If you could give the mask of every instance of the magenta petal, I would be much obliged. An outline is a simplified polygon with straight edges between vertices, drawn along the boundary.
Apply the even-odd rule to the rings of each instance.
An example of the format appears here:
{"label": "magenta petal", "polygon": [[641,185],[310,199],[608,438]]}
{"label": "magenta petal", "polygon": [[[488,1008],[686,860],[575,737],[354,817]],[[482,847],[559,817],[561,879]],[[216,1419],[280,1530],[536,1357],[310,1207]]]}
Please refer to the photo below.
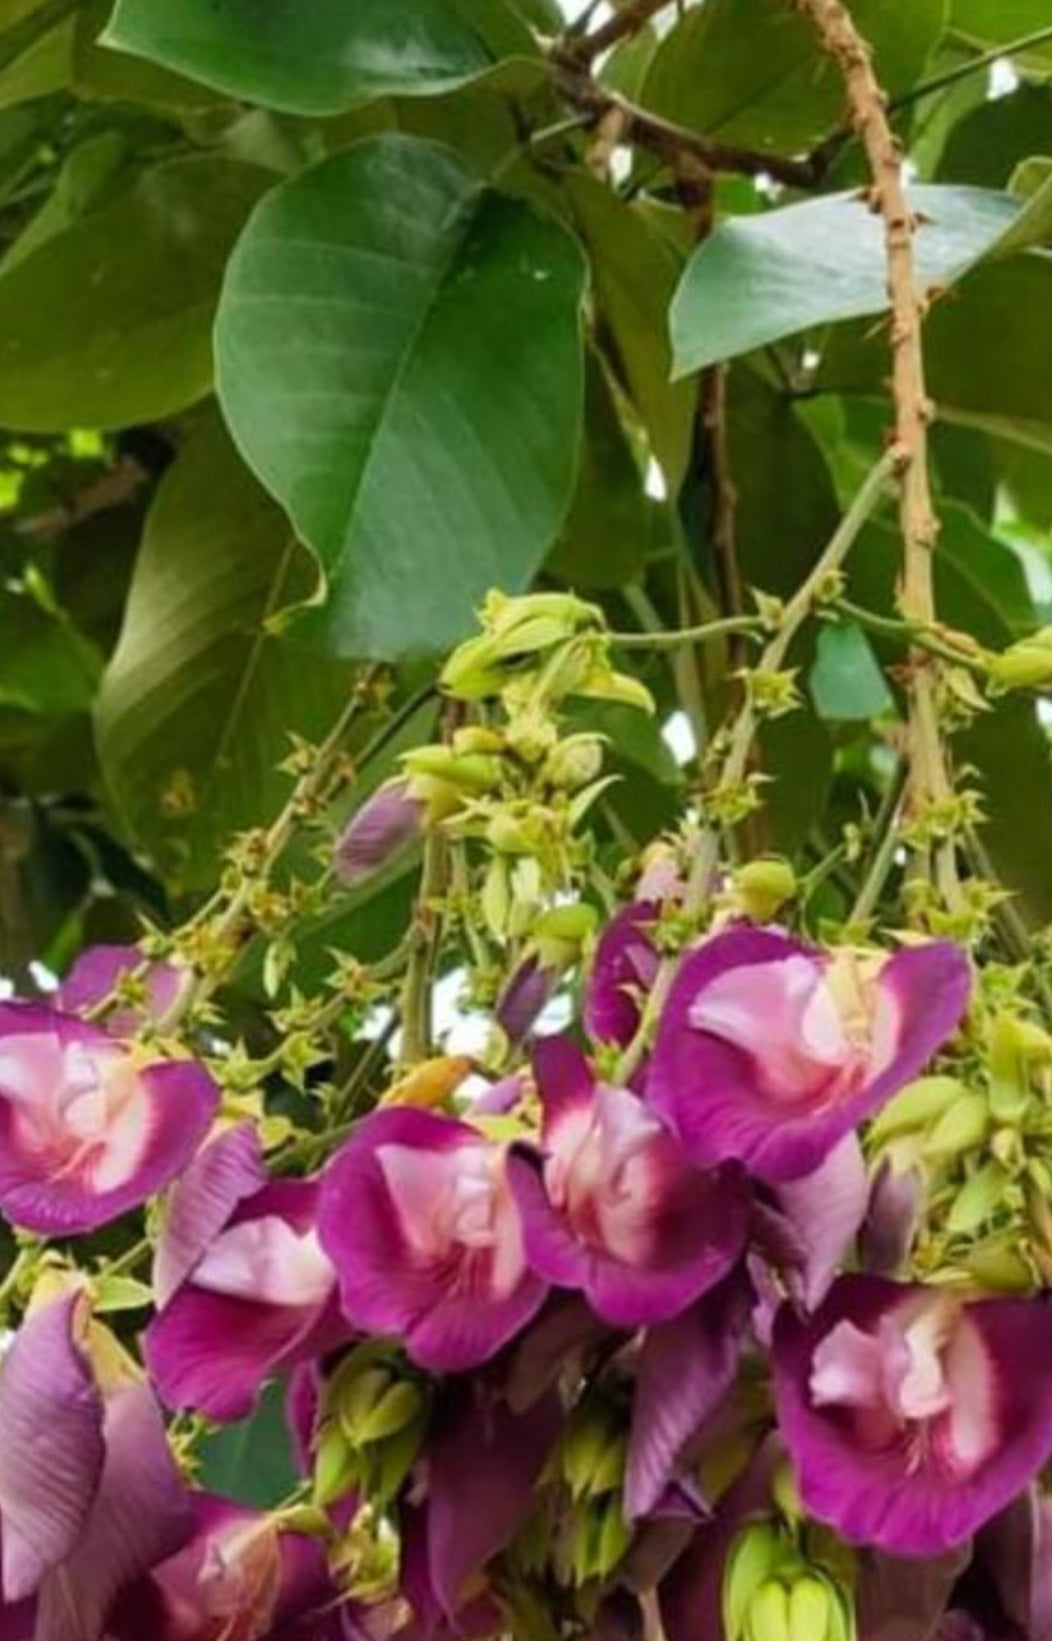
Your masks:
{"label": "magenta petal", "polygon": [[569,1038],[562,1034],[539,1039],[533,1047],[532,1062],[545,1117],[546,1124],[573,1107],[587,1103],[592,1099],[595,1083],[588,1061],[582,1050]]}
{"label": "magenta petal", "polygon": [[512,1045],[518,1045],[526,1039],[557,987],[560,972],[554,967],[545,967],[535,954],[523,960],[514,971],[501,992],[494,1009],[495,1019]]}
{"label": "magenta petal", "polygon": [[983,1529],[976,1542],[976,1560],[996,1590],[1004,1611],[1028,1641],[1052,1641],[1052,1501],[1035,1486],[1019,1497]]}
{"label": "magenta petal", "polygon": [[660,964],[660,957],[645,931],[657,919],[658,907],[652,902],[639,902],[622,909],[603,933],[598,944],[585,996],[584,1019],[587,1031],[593,1038],[626,1046],[634,1036],[640,1022],[640,998],[649,991]]}
{"label": "magenta petal", "polygon": [[[647,1081],[647,1099],[676,1132],[688,1153],[700,1164],[739,1158],[755,1176],[775,1184],[811,1173],[847,1134],[919,1073],[959,1023],[969,1000],[970,972],[966,954],[946,941],[901,951],[884,966],[878,984],[893,1007],[896,1028],[892,1057],[879,1073],[818,1107],[809,1100],[797,1105],[768,1093],[746,1048],[691,1023],[692,1013],[708,987],[734,970],[804,959],[819,967],[826,959],[788,936],[772,930],[735,927],[708,940],[683,960],[662,1016]],[[764,1032],[765,996],[756,995],[756,1033]]]}
{"label": "magenta petal", "polygon": [[452,1391],[438,1416],[428,1445],[427,1546],[428,1577],[439,1609],[452,1619],[460,1606],[467,1580],[505,1545],[525,1519],[532,1506],[534,1485],[558,1436],[562,1421],[561,1405],[554,1394],[544,1397],[525,1413],[515,1416],[505,1404],[485,1405],[475,1390],[465,1385]]}
{"label": "magenta petal", "polygon": [[401,852],[421,836],[426,807],[419,801],[409,796],[407,783],[402,778],[396,778],[377,789],[351,817],[337,844],[334,865],[337,877],[349,887],[361,884],[393,862]]}
{"label": "magenta petal", "polygon": [[678,1318],[648,1332],[641,1352],[633,1410],[625,1484],[625,1508],[632,1521],[655,1510],[675,1476],[686,1447],[726,1394],[736,1377],[748,1305],[747,1287],[732,1278]]}
{"label": "magenta petal", "polygon": [[75,1317],[83,1296],[74,1293],[35,1312],[26,1320],[6,1355],[0,1375],[0,1515],[2,1519],[3,1592],[8,1601],[18,1601],[34,1593],[45,1573],[67,1557],[84,1527],[102,1471],[104,1456],[103,1409],[87,1359],[74,1341]]}
{"label": "magenta petal", "polygon": [[267,1181],[256,1126],[246,1121],[225,1132],[201,1151],[176,1183],[168,1201],[154,1263],[153,1278],[157,1306],[163,1308],[202,1257],[211,1242],[227,1222],[239,1203],[261,1189]]}
{"label": "magenta petal", "polygon": [[880,1340],[884,1330],[914,1299],[932,1301],[932,1291],[865,1276],[838,1280],[820,1310],[806,1323],[784,1306],[776,1322],[773,1358],[779,1427],[793,1457],[805,1506],[851,1541],[909,1556],[933,1556],[963,1543],[1023,1490],[1052,1455],[1052,1383],[1046,1367],[1052,1356],[1052,1308],[1037,1300],[985,1301],[964,1307],[967,1374],[962,1375],[961,1440],[977,1454],[965,1465],[936,1424],[920,1446],[914,1436],[881,1433],[873,1413],[842,1405],[816,1405],[812,1386],[817,1352],[837,1329]]}
{"label": "magenta petal", "polygon": [[889,1158],[878,1167],[873,1181],[861,1238],[862,1263],[865,1270],[876,1276],[898,1277],[906,1266],[922,1214],[927,1186],[920,1167],[896,1168]]}
{"label": "magenta petal", "polygon": [[803,1253],[800,1269],[788,1273],[790,1289],[806,1309],[812,1310],[823,1300],[857,1236],[866,1213],[870,1186],[858,1137],[853,1133],[846,1135],[812,1174],[784,1183],[777,1192],[779,1202]]}
{"label": "magenta petal", "polygon": [[[63,980],[56,995],[57,1007],[74,1014],[86,1012],[108,997],[122,976],[139,968],[144,961],[142,951],[136,946],[99,944],[91,947],[80,954]],[[148,1019],[159,1020],[176,1001],[181,987],[179,970],[169,963],[150,963],[145,975],[146,1001],[142,1009],[116,1009],[107,1014],[104,1024],[110,1034],[132,1036]]]}
{"label": "magenta petal", "polygon": [[107,1401],[104,1432],[107,1456],[87,1525],[72,1554],[45,1578],[39,1590],[36,1641],[98,1641],[113,1602],[120,1590],[179,1549],[193,1529],[188,1497],[171,1454],[160,1413],[148,1386],[129,1382]]}
{"label": "magenta petal", "polygon": [[152,1378],[165,1405],[174,1409],[193,1409],[219,1422],[236,1422],[250,1415],[267,1379],[299,1362],[310,1359],[331,1344],[341,1328],[334,1300],[320,1312],[316,1306],[281,1306],[256,1303],[199,1288],[192,1281],[184,1285],[164,1311],[155,1317],[144,1334],[144,1353]]}

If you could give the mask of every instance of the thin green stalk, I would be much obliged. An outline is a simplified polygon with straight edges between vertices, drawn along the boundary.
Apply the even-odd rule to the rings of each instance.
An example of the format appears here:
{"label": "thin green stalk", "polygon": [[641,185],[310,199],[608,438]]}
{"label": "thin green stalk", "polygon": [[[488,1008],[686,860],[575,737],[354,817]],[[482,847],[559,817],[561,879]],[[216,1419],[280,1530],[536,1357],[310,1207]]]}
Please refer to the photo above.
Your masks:
{"label": "thin green stalk", "polygon": [[[896,468],[896,453],[889,449],[869,473],[834,534],[800,587],[784,606],[779,627],[766,646],[757,667],[761,672],[776,672],[782,668],[792,644],[833,577],[837,573],[880,500]],[[640,1063],[653,1027],[664,1006],[676,972],[677,959],[669,956],[661,963],[637,1032],[618,1062],[616,1077],[619,1082],[627,1081]],[[759,718],[751,701],[746,697],[733,722],[716,787],[735,786],[744,779]],[[719,859],[719,835],[715,827],[706,826],[699,836],[682,909],[689,918],[697,916],[704,906]]]}
{"label": "thin green stalk", "polygon": [[834,601],[831,607],[844,616],[877,635],[887,638],[907,649],[918,648],[969,671],[979,678],[989,678],[988,668],[981,656],[950,643],[920,624],[878,614],[842,598]]}
{"label": "thin green stalk", "polygon": [[991,67],[1007,58],[1024,52],[1052,40],[1052,24],[1048,24],[1010,42],[993,48],[957,66],[918,84],[889,102],[889,112],[895,113],[972,75]]}
{"label": "thin green stalk", "polygon": [[432,1042],[432,982],[441,936],[441,918],[431,903],[444,892],[448,875],[448,845],[439,832],[432,831],[425,841],[423,869],[416,903],[409,959],[402,992],[401,1011],[403,1026],[400,1060],[403,1065],[411,1065],[429,1056]]}
{"label": "thin green stalk", "polygon": [[733,616],[719,619],[693,627],[672,631],[624,633],[611,633],[610,642],[618,648],[663,650],[711,642],[736,634],[759,636],[764,632],[764,621],[758,616]]}
{"label": "thin green stalk", "polygon": [[864,922],[872,916],[891,870],[899,840],[897,834],[896,823],[908,780],[908,766],[904,760],[900,760],[893,779],[883,800],[874,825],[875,843],[863,883],[851,911],[849,922]]}

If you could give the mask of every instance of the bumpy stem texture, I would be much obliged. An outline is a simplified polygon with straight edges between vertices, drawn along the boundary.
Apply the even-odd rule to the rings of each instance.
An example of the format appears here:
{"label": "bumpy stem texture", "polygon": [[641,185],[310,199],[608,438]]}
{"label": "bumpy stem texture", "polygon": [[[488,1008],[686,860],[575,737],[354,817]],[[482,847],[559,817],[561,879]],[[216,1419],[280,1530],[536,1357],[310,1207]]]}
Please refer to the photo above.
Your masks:
{"label": "bumpy stem texture", "polygon": [[[843,75],[854,121],[864,145],[873,178],[873,203],[884,223],[892,317],[893,385],[896,413],[895,450],[901,477],[901,523],[904,546],[904,570],[900,600],[905,618],[928,627],[935,617],[932,556],[939,528],[931,497],[928,464],[928,427],[933,409],[926,393],[922,339],[925,299],[917,287],[914,248],[915,223],[905,189],[901,147],[889,123],[886,98],[872,69],[871,52],[841,0],[791,0],[798,10],[810,19],[826,52],[835,60]],[[926,654],[914,651],[910,695],[910,811],[915,816],[950,798],[952,785],[938,726],[935,672]],[[960,901],[953,844],[940,846],[937,864],[938,886],[951,908]]]}

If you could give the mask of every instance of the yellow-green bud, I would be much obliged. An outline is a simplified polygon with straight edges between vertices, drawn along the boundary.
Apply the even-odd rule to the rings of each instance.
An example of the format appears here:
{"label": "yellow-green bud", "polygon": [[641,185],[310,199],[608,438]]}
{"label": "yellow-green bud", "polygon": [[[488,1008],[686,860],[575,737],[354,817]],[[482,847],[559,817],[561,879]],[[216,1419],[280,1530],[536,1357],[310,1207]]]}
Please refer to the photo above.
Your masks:
{"label": "yellow-green bud", "polygon": [[989,675],[996,689],[1003,691],[1019,688],[1036,688],[1052,683],[1052,627],[1046,627],[1007,648],[1004,652],[992,656],[989,660]]}
{"label": "yellow-green bud", "polygon": [[352,1434],[358,1446],[366,1446],[386,1439],[399,1433],[419,1417],[424,1407],[424,1396],[419,1386],[410,1380],[395,1383],[382,1395],[373,1408],[355,1423]]}
{"label": "yellow-green bud", "polygon": [[618,1494],[608,1502],[604,1509],[597,1539],[594,1575],[601,1579],[609,1575],[627,1552],[632,1539],[632,1530],[625,1518],[622,1499]]}
{"label": "yellow-green bud", "polygon": [[959,1079],[947,1076],[932,1076],[919,1079],[909,1084],[895,1096],[876,1118],[869,1133],[873,1144],[880,1145],[906,1134],[926,1132],[961,1097],[967,1093],[966,1087]]}
{"label": "yellow-green bud", "polygon": [[549,752],[542,769],[542,776],[551,786],[561,790],[574,791],[596,779],[602,771],[604,739],[598,735],[581,734],[571,736],[560,742]]}
{"label": "yellow-green bud", "polygon": [[827,1584],[814,1576],[805,1576],[795,1581],[789,1595],[788,1625],[789,1641],[827,1641],[831,1627],[832,1609],[835,1597]]}
{"label": "yellow-green bud", "polygon": [[603,1495],[620,1488],[623,1481],[627,1454],[626,1436],[617,1430],[612,1420],[605,1411],[594,1408],[577,1417],[564,1440],[562,1456],[563,1475],[575,1500]]}
{"label": "yellow-green bud", "polygon": [[501,854],[531,854],[537,843],[536,832],[527,819],[511,814],[506,811],[500,811],[492,817],[486,828],[486,841]]}
{"label": "yellow-green bud", "polygon": [[450,747],[436,745],[416,749],[405,756],[403,762],[411,774],[437,777],[467,791],[483,793],[498,787],[503,779],[504,767],[501,759],[492,755],[477,753],[457,753]]}
{"label": "yellow-green bud", "polygon": [[749,1605],[745,1623],[745,1641],[792,1641],[789,1625],[789,1593],[782,1583],[770,1578],[759,1586]]}
{"label": "yellow-green bud", "polygon": [[739,1641],[744,1632],[749,1609],[756,1592],[768,1579],[783,1557],[785,1545],[776,1528],[769,1523],[759,1523],[744,1529],[732,1548],[725,1567],[722,1597],[723,1625],[729,1641]]}
{"label": "yellow-green bud", "polygon": [[313,1484],[313,1502],[319,1508],[324,1509],[347,1495],[354,1487],[358,1478],[357,1458],[354,1449],[338,1423],[332,1423],[323,1430],[316,1453]]}
{"label": "yellow-green bud", "polygon": [[963,1155],[981,1145],[986,1137],[989,1126],[990,1114],[987,1098],[982,1093],[965,1093],[959,1097],[943,1113],[929,1133],[923,1144],[923,1156],[932,1160],[941,1160]]}
{"label": "yellow-green bud", "polygon": [[595,668],[587,673],[573,692],[587,698],[603,700],[632,707],[652,715],[656,709],[654,698],[643,683],[633,676],[613,671],[609,666]]}
{"label": "yellow-green bud", "polygon": [[799,884],[792,866],[785,860],[774,856],[752,861],[738,870],[734,875],[733,882],[737,897],[746,916],[758,923],[769,922],[784,904],[795,896]]}

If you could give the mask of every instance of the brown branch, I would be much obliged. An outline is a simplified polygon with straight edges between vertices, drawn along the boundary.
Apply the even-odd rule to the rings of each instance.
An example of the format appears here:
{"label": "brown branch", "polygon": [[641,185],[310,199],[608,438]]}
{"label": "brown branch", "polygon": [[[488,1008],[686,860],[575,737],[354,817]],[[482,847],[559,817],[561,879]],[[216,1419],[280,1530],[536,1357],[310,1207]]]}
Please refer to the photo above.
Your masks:
{"label": "brown branch", "polygon": [[788,186],[803,189],[815,187],[820,175],[810,160],[795,160],[714,140],[661,118],[600,84],[576,64],[572,56],[555,57],[557,87],[571,104],[600,120],[615,111],[621,115],[623,138],[648,148],[676,170],[686,157],[713,171],[757,176],[766,175]]}
{"label": "brown branch", "polygon": [[579,62],[587,64],[625,38],[642,30],[653,16],[670,4],[672,0],[628,0],[609,21],[591,33],[576,41],[573,46],[573,56]]}
{"label": "brown branch", "polygon": [[[929,627],[935,619],[932,555],[939,528],[932,501],[928,465],[928,427],[933,411],[926,390],[921,327],[927,302],[917,286],[914,246],[915,226],[904,183],[901,146],[890,125],[886,97],[873,71],[870,49],[841,0],[790,0],[813,24],[824,50],[834,59],[844,78],[854,125],[864,145],[873,179],[872,206],[883,217],[892,315],[893,391],[896,413],[894,445],[900,476],[900,517],[905,555],[900,604],[905,619]],[[952,784],[938,725],[935,676],[930,659],[918,650],[913,657],[909,704],[910,781],[908,810],[915,817],[952,796]],[[940,846],[937,864],[938,885],[951,908],[960,900],[953,843]]]}

